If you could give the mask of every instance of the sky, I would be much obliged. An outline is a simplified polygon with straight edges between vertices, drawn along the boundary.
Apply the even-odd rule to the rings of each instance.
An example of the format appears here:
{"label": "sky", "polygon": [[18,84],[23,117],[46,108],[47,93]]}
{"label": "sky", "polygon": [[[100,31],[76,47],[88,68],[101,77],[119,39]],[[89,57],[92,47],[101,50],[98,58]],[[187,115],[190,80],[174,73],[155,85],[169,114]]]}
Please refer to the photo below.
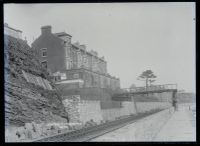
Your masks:
{"label": "sky", "polygon": [[88,51],[93,50],[97,51],[99,56],[104,56],[107,63],[107,71],[113,76],[120,77],[121,88],[128,88],[131,84],[135,84],[137,86],[145,86],[144,82],[137,80],[137,78],[144,70],[151,69],[157,77],[155,84],[169,84],[178,83],[178,89],[188,92],[196,92],[195,47],[195,36],[196,30],[195,25],[196,21],[195,8],[195,3],[178,2],[180,3],[161,2],[163,3],[107,3],[57,4],[4,4],[4,20],[10,27],[24,31],[23,32],[23,38],[26,38],[30,45],[34,40],[41,35],[41,26],[47,25],[51,25],[53,33],[64,31],[72,36],[72,43],[77,41],[81,44],[85,44]]}

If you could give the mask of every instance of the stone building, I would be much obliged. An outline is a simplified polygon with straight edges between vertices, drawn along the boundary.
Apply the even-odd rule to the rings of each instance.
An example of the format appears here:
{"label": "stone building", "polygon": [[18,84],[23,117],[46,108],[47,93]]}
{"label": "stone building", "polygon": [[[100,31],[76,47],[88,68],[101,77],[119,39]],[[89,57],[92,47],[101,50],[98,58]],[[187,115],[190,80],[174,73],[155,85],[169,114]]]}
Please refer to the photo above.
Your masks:
{"label": "stone building", "polygon": [[[66,84],[73,88],[86,88],[93,87],[106,88],[115,89],[120,88],[120,82],[119,78],[113,77],[107,73],[107,63],[103,57],[99,57],[97,52],[92,50],[87,52],[85,45],[78,44],[80,42],[72,43],[71,40],[72,36],[64,32],[56,33],[52,33],[51,26],[42,26],[41,29],[41,34],[32,44],[32,48],[36,49],[37,55],[41,63],[42,64],[47,67],[47,68],[52,74],[55,78],[56,84]],[[74,84],[76,86],[71,86],[70,84]]]}

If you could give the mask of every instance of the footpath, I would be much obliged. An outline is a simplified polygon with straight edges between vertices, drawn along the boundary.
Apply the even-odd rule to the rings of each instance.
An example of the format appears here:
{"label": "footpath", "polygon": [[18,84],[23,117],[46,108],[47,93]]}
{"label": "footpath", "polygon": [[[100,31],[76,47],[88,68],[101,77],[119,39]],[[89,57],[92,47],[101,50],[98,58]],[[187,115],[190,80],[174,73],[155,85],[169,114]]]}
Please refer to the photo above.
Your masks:
{"label": "footpath", "polygon": [[193,111],[190,105],[179,105],[178,111],[175,111],[173,115],[171,117],[161,129],[156,135],[153,140],[154,141],[161,141],[159,142],[168,141],[178,142],[183,141],[196,141],[196,115],[194,114],[195,110],[194,108]]}

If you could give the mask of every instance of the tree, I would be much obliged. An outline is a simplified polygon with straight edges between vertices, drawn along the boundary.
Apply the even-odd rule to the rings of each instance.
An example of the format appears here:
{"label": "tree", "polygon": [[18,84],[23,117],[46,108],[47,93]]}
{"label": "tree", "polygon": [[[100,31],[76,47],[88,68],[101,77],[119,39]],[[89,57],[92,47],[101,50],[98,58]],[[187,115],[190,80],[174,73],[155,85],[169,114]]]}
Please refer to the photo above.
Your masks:
{"label": "tree", "polygon": [[146,85],[146,89],[147,91],[148,87],[151,83],[155,81],[156,80],[152,80],[156,78],[156,77],[152,71],[151,70],[147,70],[143,72],[142,73],[137,79],[143,81],[145,81]]}
{"label": "tree", "polygon": [[150,87],[154,81],[155,83],[155,80],[153,80],[149,79],[149,80],[150,85],[149,83]]}

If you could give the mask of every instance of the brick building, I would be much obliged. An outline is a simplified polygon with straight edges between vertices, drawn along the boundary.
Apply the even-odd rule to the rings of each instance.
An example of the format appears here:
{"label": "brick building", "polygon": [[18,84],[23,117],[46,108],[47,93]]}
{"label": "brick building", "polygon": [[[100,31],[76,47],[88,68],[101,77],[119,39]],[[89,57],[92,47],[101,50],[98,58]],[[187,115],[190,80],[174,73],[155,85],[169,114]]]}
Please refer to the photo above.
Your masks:
{"label": "brick building", "polygon": [[51,26],[42,26],[41,29],[41,35],[32,43],[32,47],[36,49],[37,55],[41,63],[48,68],[48,69],[56,79],[56,84],[66,84],[66,87],[71,88],[86,88],[91,87],[108,88],[115,89],[120,88],[120,82],[119,78],[113,77],[107,73],[107,63],[103,57],[99,57],[97,52],[92,50],[87,52],[85,45],[82,45],[77,42],[72,44],[71,40],[72,36],[64,32],[56,33],[52,33]]}

